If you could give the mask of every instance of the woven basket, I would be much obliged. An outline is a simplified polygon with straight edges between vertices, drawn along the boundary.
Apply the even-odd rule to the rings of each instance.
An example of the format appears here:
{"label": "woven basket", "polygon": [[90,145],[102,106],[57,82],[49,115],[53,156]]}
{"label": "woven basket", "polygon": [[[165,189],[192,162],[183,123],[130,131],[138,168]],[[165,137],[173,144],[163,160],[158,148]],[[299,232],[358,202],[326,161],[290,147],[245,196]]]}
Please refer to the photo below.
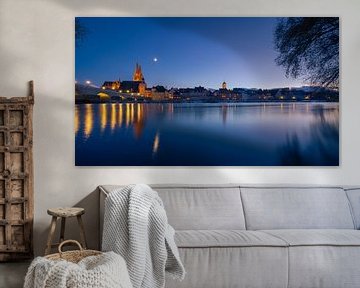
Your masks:
{"label": "woven basket", "polygon": [[[58,250],[59,253],[56,253],[45,256],[47,259],[56,261],[57,260],[65,260],[70,262],[77,263],[86,257],[90,256],[94,256],[102,254],[100,251],[83,249],[81,245],[78,241],[74,240],[68,240],[64,241],[59,245]],[[69,251],[62,251],[62,249],[63,245],[68,244],[70,244],[68,243],[75,244],[79,247],[79,250]]]}

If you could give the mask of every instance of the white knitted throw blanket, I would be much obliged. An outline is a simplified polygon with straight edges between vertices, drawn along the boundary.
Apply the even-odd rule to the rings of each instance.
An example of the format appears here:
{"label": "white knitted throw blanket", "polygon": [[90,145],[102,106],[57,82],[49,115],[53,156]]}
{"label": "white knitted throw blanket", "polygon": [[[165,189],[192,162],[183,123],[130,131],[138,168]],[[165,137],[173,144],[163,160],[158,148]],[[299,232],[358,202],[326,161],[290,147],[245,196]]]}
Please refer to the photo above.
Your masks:
{"label": "white knitted throw blanket", "polygon": [[174,229],[168,224],[165,210],[162,201],[156,192],[148,186],[144,184],[137,184],[124,187],[110,193],[105,202],[105,207],[104,224],[102,246],[102,251],[113,251],[121,255],[126,261],[131,281],[134,288],[160,288],[165,287],[165,271],[171,275],[174,279],[182,280],[185,275],[185,271],[180,259],[178,249],[174,240]]}
{"label": "white knitted throw blanket", "polygon": [[112,252],[111,252],[96,256],[90,256],[83,259],[77,264],[63,260],[57,261],[52,260],[42,257],[38,257],[34,259],[29,268],[25,278],[24,288],[82,288],[96,287],[101,288],[132,288],[132,287],[124,259],[120,256]]}

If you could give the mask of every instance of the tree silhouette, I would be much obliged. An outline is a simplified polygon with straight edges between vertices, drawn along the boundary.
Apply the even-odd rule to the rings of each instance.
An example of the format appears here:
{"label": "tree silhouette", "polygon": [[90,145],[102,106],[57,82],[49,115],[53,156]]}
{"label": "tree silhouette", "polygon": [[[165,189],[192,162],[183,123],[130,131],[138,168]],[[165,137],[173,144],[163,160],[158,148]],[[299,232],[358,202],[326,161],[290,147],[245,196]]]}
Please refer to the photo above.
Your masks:
{"label": "tree silhouette", "polygon": [[338,88],[339,82],[339,17],[291,17],[289,18],[282,18],[278,23],[274,33],[275,48],[280,53],[276,60],[277,64],[286,68],[286,76],[297,78],[301,77],[312,84]]}

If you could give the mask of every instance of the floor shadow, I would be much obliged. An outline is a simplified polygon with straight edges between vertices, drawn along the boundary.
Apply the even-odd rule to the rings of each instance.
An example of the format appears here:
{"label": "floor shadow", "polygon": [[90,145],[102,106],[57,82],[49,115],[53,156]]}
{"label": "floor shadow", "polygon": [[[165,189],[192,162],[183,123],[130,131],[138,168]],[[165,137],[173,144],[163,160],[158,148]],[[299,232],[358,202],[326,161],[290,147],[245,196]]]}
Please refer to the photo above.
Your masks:
{"label": "floor shadow", "polygon": [[21,261],[23,262],[5,263],[0,263],[0,287],[13,288],[18,288],[23,287],[23,284],[24,280],[30,261]]}

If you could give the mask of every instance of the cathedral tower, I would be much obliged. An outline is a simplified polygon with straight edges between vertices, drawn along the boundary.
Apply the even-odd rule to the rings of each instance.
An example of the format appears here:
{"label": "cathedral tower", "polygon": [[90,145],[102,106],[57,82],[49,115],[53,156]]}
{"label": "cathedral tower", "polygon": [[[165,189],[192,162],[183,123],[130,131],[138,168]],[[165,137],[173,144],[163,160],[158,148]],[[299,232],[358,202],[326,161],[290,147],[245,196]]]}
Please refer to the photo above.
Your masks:
{"label": "cathedral tower", "polygon": [[137,81],[144,82],[144,77],[142,73],[141,67],[137,62],[136,65],[133,77],[133,81]]}

